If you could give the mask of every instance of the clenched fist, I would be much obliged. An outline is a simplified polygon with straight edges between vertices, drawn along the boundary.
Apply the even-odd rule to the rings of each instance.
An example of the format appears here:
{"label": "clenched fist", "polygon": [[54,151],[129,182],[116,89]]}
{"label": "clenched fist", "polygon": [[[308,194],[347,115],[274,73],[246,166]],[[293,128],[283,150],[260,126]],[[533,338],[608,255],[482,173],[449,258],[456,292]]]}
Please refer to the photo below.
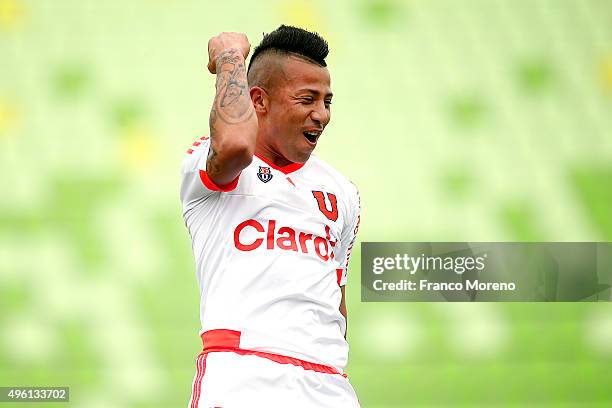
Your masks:
{"label": "clenched fist", "polygon": [[209,56],[208,69],[212,74],[216,74],[216,70],[217,58],[225,51],[232,49],[236,50],[246,60],[250,50],[250,44],[247,37],[244,33],[228,32],[224,32],[212,38],[208,41],[208,54]]}

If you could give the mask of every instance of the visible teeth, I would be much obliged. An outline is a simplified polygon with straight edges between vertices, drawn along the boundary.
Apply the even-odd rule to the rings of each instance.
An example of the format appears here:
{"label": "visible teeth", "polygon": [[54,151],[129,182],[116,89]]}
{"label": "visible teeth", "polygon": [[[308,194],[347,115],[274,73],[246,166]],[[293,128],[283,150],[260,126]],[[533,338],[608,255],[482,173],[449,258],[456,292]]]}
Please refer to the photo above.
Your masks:
{"label": "visible teeth", "polygon": [[320,131],[304,131],[303,133],[305,137],[309,140],[310,143],[316,143],[317,140],[321,133]]}

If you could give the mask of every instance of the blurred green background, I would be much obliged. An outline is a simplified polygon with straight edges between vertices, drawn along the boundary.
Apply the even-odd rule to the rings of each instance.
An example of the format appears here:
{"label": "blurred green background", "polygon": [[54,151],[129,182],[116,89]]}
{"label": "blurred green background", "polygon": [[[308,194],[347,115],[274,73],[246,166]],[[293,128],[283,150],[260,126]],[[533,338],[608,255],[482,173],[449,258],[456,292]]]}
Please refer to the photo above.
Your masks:
{"label": "blurred green background", "polygon": [[[222,31],[246,31],[253,45],[282,22],[317,30],[329,39],[334,102],[332,119],[317,152],[360,186],[362,201],[361,241],[612,241],[612,2],[605,0],[503,0],[171,1],[0,0],[0,385],[69,385],[73,407],[178,407],[187,405],[199,347],[198,293],[188,234],[183,224],[178,194],[180,160],[194,138],[207,133],[208,113],[214,93],[214,77],[205,71],[207,39]],[[348,288],[350,359],[348,373],[364,407],[612,406],[612,308],[610,303],[542,304],[361,304],[358,249],[353,255]]]}

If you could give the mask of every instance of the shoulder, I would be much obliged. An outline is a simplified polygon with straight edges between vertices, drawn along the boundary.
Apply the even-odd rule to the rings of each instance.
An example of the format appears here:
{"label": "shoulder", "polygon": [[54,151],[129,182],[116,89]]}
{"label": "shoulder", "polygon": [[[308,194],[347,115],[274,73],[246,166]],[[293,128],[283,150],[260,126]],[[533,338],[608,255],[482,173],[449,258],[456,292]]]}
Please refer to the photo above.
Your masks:
{"label": "shoulder", "polygon": [[348,192],[357,191],[357,186],[346,177],[343,174],[321,158],[312,154],[309,160],[312,162],[311,165],[312,170],[329,179],[337,184],[342,188]]}
{"label": "shoulder", "polygon": [[311,162],[309,167],[313,173],[327,183],[331,183],[338,189],[342,196],[346,197],[348,199],[354,204],[359,202],[359,194],[357,186],[346,177],[343,174],[321,158],[313,154],[309,160]]}
{"label": "shoulder", "polygon": [[183,174],[186,173],[192,172],[199,169],[204,161],[204,164],[208,154],[208,150],[210,146],[210,139],[207,135],[203,135],[205,136],[198,137],[192,144],[185,152],[183,159],[181,168]]}

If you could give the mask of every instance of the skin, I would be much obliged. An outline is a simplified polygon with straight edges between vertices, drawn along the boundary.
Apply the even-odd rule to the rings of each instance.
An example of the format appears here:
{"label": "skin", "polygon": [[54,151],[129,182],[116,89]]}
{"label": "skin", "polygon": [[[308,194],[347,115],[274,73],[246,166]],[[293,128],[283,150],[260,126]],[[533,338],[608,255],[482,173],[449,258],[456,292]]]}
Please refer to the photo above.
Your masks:
{"label": "skin", "polygon": [[345,336],[345,340],[346,338],[346,334],[348,331],[348,322],[346,305],[345,290],[345,286],[341,286],[341,295],[342,293],[341,301],[339,309],[341,314],[342,314],[345,319],[346,325]]}
{"label": "skin", "polygon": [[275,73],[269,82],[273,84],[265,88],[261,86],[253,86],[250,91],[251,96],[259,124],[256,148],[255,152],[279,166],[295,163],[303,163],[308,160],[318,141],[312,143],[304,136],[303,131],[323,131],[332,117],[330,112],[332,96],[330,85],[330,76],[327,68],[317,65],[295,56],[274,56],[279,62]]}
{"label": "skin", "polygon": [[245,69],[245,60],[251,47],[245,34],[239,33],[222,33],[210,39],[208,45],[209,60],[208,68],[211,73],[216,75],[216,92],[209,118],[211,145],[206,167],[207,172],[210,178],[219,185],[228,184],[238,176],[242,170],[250,164],[254,153],[258,130],[258,122],[249,93],[249,89]]}
{"label": "skin", "polygon": [[[319,140],[311,142],[303,135],[305,131],[323,131],[331,119],[330,107],[332,98],[330,74],[327,68],[297,56],[272,54],[259,57],[250,72],[252,87],[248,85],[245,62],[251,47],[244,33],[223,33],[208,40],[209,59],[208,68],[211,73],[216,75],[216,93],[209,119],[211,146],[206,166],[207,175],[219,186],[231,183],[252,162],[254,153],[281,167],[293,163],[306,163]],[[341,289],[342,296],[339,311],[347,319],[344,285]]]}

